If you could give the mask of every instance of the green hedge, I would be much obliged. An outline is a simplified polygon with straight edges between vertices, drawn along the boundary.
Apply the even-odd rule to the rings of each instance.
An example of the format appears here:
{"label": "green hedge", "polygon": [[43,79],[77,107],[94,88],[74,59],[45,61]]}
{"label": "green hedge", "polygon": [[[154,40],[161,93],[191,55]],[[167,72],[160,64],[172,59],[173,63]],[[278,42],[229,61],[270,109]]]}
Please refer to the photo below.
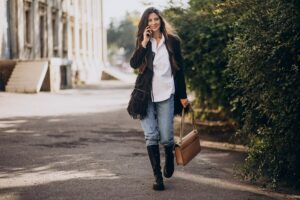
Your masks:
{"label": "green hedge", "polygon": [[279,181],[285,181],[295,186],[300,184],[300,115],[300,79],[299,75],[300,55],[300,10],[299,1],[294,0],[229,0],[225,1],[211,0],[200,1],[190,0],[190,8],[186,9],[176,8],[171,8],[165,11],[166,16],[175,24],[181,38],[188,84],[191,90],[195,91],[199,105],[212,108],[221,107],[235,120],[239,129],[238,133],[249,140],[250,150],[243,169],[245,177],[252,179],[256,179],[260,177],[269,177],[273,186],[277,186]]}
{"label": "green hedge", "polygon": [[196,93],[198,105],[204,106],[210,108],[219,108],[217,107],[227,108],[228,100],[228,93],[225,89],[225,78],[222,73],[227,63],[227,59],[223,50],[225,49],[228,39],[229,27],[222,20],[214,18],[213,10],[219,1],[203,0],[201,1],[190,1],[191,9],[185,10],[175,8],[165,11],[165,14],[179,31],[179,36],[183,39],[182,46],[185,63],[186,80],[187,80],[189,88]]}
{"label": "green hedge", "polygon": [[300,23],[299,10],[296,5],[291,2],[286,1],[274,0],[263,1],[259,0],[238,0],[239,6],[247,7],[235,22],[235,29],[234,38],[227,46],[229,62],[227,68],[226,73],[230,79],[228,86],[235,91],[231,98],[232,107],[239,110],[239,116],[235,116],[241,125],[241,132],[251,138],[250,150],[245,169],[245,174],[253,178],[261,177],[266,175],[272,179],[273,186],[276,186],[278,180],[285,180],[291,182],[300,182],[300,147],[299,122],[300,88],[299,70],[300,60]]}

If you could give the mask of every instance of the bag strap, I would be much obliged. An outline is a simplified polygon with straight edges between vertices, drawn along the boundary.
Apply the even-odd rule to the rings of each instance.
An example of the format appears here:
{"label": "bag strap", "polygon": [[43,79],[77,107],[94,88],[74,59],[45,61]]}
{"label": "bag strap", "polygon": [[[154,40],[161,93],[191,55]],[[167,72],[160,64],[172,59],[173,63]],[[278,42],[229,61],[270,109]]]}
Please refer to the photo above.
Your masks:
{"label": "bag strap", "polygon": [[[179,144],[181,144],[182,143],[183,133],[185,114],[185,110],[183,107],[182,112],[181,120],[180,133],[180,137]],[[195,124],[194,111],[190,105],[189,104],[190,108],[189,109],[192,114],[192,119],[193,131],[197,131],[196,126],[195,128]]]}

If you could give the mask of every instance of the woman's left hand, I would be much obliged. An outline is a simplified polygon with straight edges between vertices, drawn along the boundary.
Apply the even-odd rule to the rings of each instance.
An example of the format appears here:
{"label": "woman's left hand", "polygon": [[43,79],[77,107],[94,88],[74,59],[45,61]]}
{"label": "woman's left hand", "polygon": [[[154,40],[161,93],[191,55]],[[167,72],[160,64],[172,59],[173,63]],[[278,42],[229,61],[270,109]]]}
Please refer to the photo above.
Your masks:
{"label": "woman's left hand", "polygon": [[189,104],[189,102],[187,98],[185,99],[180,99],[182,105],[185,109]]}

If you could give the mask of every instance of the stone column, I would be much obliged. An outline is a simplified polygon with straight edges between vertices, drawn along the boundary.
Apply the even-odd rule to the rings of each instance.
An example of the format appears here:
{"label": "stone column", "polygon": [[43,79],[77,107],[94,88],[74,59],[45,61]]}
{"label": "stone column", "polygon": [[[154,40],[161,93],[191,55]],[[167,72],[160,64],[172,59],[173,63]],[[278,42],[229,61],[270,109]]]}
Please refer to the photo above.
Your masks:
{"label": "stone column", "polygon": [[90,15],[91,17],[90,8],[90,1],[88,0],[84,1],[86,2],[85,7],[86,5],[85,10],[85,15],[86,23],[85,21],[86,29],[86,51],[87,65],[87,69],[91,68],[90,67],[90,50],[91,46],[90,41],[91,37],[90,32],[91,31],[90,28]]}
{"label": "stone column", "polygon": [[75,41],[75,57],[73,58],[74,64],[75,65],[73,65],[76,71],[75,78],[75,82],[81,80],[82,73],[83,67],[83,57],[81,44],[80,44],[83,39],[81,34],[80,33],[80,28],[82,33],[82,6],[79,5],[82,4],[82,1],[74,1],[74,23]]}
{"label": "stone column", "polygon": [[40,18],[39,11],[39,2],[37,1],[33,1],[32,4],[33,4],[32,7],[33,21],[32,19],[33,25],[33,37],[34,39],[32,41],[32,55],[34,59],[36,59],[40,58],[40,45],[43,45],[41,44],[40,43],[40,38],[39,25]]}
{"label": "stone column", "polygon": [[[71,22],[72,17],[71,15],[73,14],[71,9],[74,9],[74,5],[73,4],[71,8],[71,4],[70,0],[68,0],[67,2],[68,4],[66,5],[69,5],[67,9],[68,16],[67,17],[67,28],[68,46],[67,44],[68,48],[68,54],[67,58],[70,60],[74,59],[73,56],[73,52],[74,50],[72,46],[73,44],[73,40],[72,36],[73,38],[72,31],[72,25],[74,26],[74,22]],[[75,26],[74,28],[73,26],[74,36],[75,34]]]}
{"label": "stone column", "polygon": [[8,15],[10,13],[8,9],[9,9],[9,2],[6,0],[1,0],[0,3],[0,58],[4,58],[6,59],[10,58],[10,43],[9,39],[10,35],[9,30],[9,22],[8,20],[10,19]]}
{"label": "stone column", "polygon": [[95,66],[98,70],[99,66],[99,61],[97,57],[97,53],[98,37],[96,29],[97,31],[97,24],[99,19],[98,18],[98,11],[97,6],[98,8],[98,2],[94,0],[92,0],[93,8],[92,6],[93,10],[93,41],[94,39],[93,44],[93,58],[95,65]]}
{"label": "stone column", "polygon": [[82,52],[83,58],[84,78],[85,82],[87,81],[88,77],[88,54],[87,37],[87,8],[87,1],[83,1],[82,4],[82,28],[83,35],[82,33],[83,43],[83,47]]}
{"label": "stone column", "polygon": [[100,8],[101,12],[101,18],[100,16],[101,20],[100,22],[101,24],[100,28],[101,36],[101,44],[100,48],[101,54],[101,63],[103,63],[103,67],[104,67],[106,62],[107,62],[107,40],[106,29],[104,25],[103,16],[103,0],[101,0],[100,2],[101,6],[100,4],[101,10]]}
{"label": "stone column", "polygon": [[10,57],[13,59],[15,59],[19,57],[18,52],[18,42],[17,37],[18,39],[17,22],[17,15],[18,15],[17,11],[17,7],[16,5],[17,1],[8,1],[9,5],[10,12],[9,13],[9,20],[8,22],[9,30],[8,32],[10,40],[10,45],[11,51],[10,49],[11,55]]}
{"label": "stone column", "polygon": [[2,39],[4,35],[4,21],[7,19],[4,17],[5,9],[5,5],[6,1],[0,1],[0,58],[4,57],[3,56],[2,53],[3,39]]}
{"label": "stone column", "polygon": [[74,34],[75,40],[74,38],[75,44],[74,54],[76,56],[72,59],[76,60],[76,69],[77,71],[79,67],[78,65],[81,59],[80,54],[80,23],[80,12],[78,3],[80,2],[76,1],[74,3]]}
{"label": "stone column", "polygon": [[51,58],[53,55],[53,38],[52,21],[52,11],[53,1],[47,1],[48,4],[47,9],[47,22],[48,38],[48,46],[47,44],[48,52],[48,58]]}
{"label": "stone column", "polygon": [[63,30],[62,13],[63,13],[62,6],[62,2],[63,1],[59,0],[57,9],[58,9],[57,23],[58,29],[58,33],[57,37],[58,41],[58,55],[59,57],[63,57],[63,43],[62,45],[63,39]]}

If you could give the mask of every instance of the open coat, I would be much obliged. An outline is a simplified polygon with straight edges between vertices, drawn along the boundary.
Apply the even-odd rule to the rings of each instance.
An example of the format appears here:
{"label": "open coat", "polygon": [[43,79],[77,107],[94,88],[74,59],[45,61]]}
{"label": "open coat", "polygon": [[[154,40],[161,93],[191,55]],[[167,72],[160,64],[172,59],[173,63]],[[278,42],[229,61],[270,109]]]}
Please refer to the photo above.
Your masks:
{"label": "open coat", "polygon": [[[151,100],[152,81],[153,75],[153,62],[155,54],[152,50],[151,42],[148,42],[146,48],[141,46],[137,47],[130,60],[131,67],[135,69],[139,69],[139,73],[135,85],[135,89],[131,95],[131,99],[129,105],[127,109],[130,115],[134,118],[139,118],[141,119],[146,116],[148,101]],[[184,99],[187,98],[185,81],[184,74],[183,59],[181,53],[180,40],[173,36],[169,35],[166,37],[165,35],[165,41],[168,52],[173,75],[174,79],[175,86],[174,103],[174,114],[180,114],[183,108],[180,99]]]}

